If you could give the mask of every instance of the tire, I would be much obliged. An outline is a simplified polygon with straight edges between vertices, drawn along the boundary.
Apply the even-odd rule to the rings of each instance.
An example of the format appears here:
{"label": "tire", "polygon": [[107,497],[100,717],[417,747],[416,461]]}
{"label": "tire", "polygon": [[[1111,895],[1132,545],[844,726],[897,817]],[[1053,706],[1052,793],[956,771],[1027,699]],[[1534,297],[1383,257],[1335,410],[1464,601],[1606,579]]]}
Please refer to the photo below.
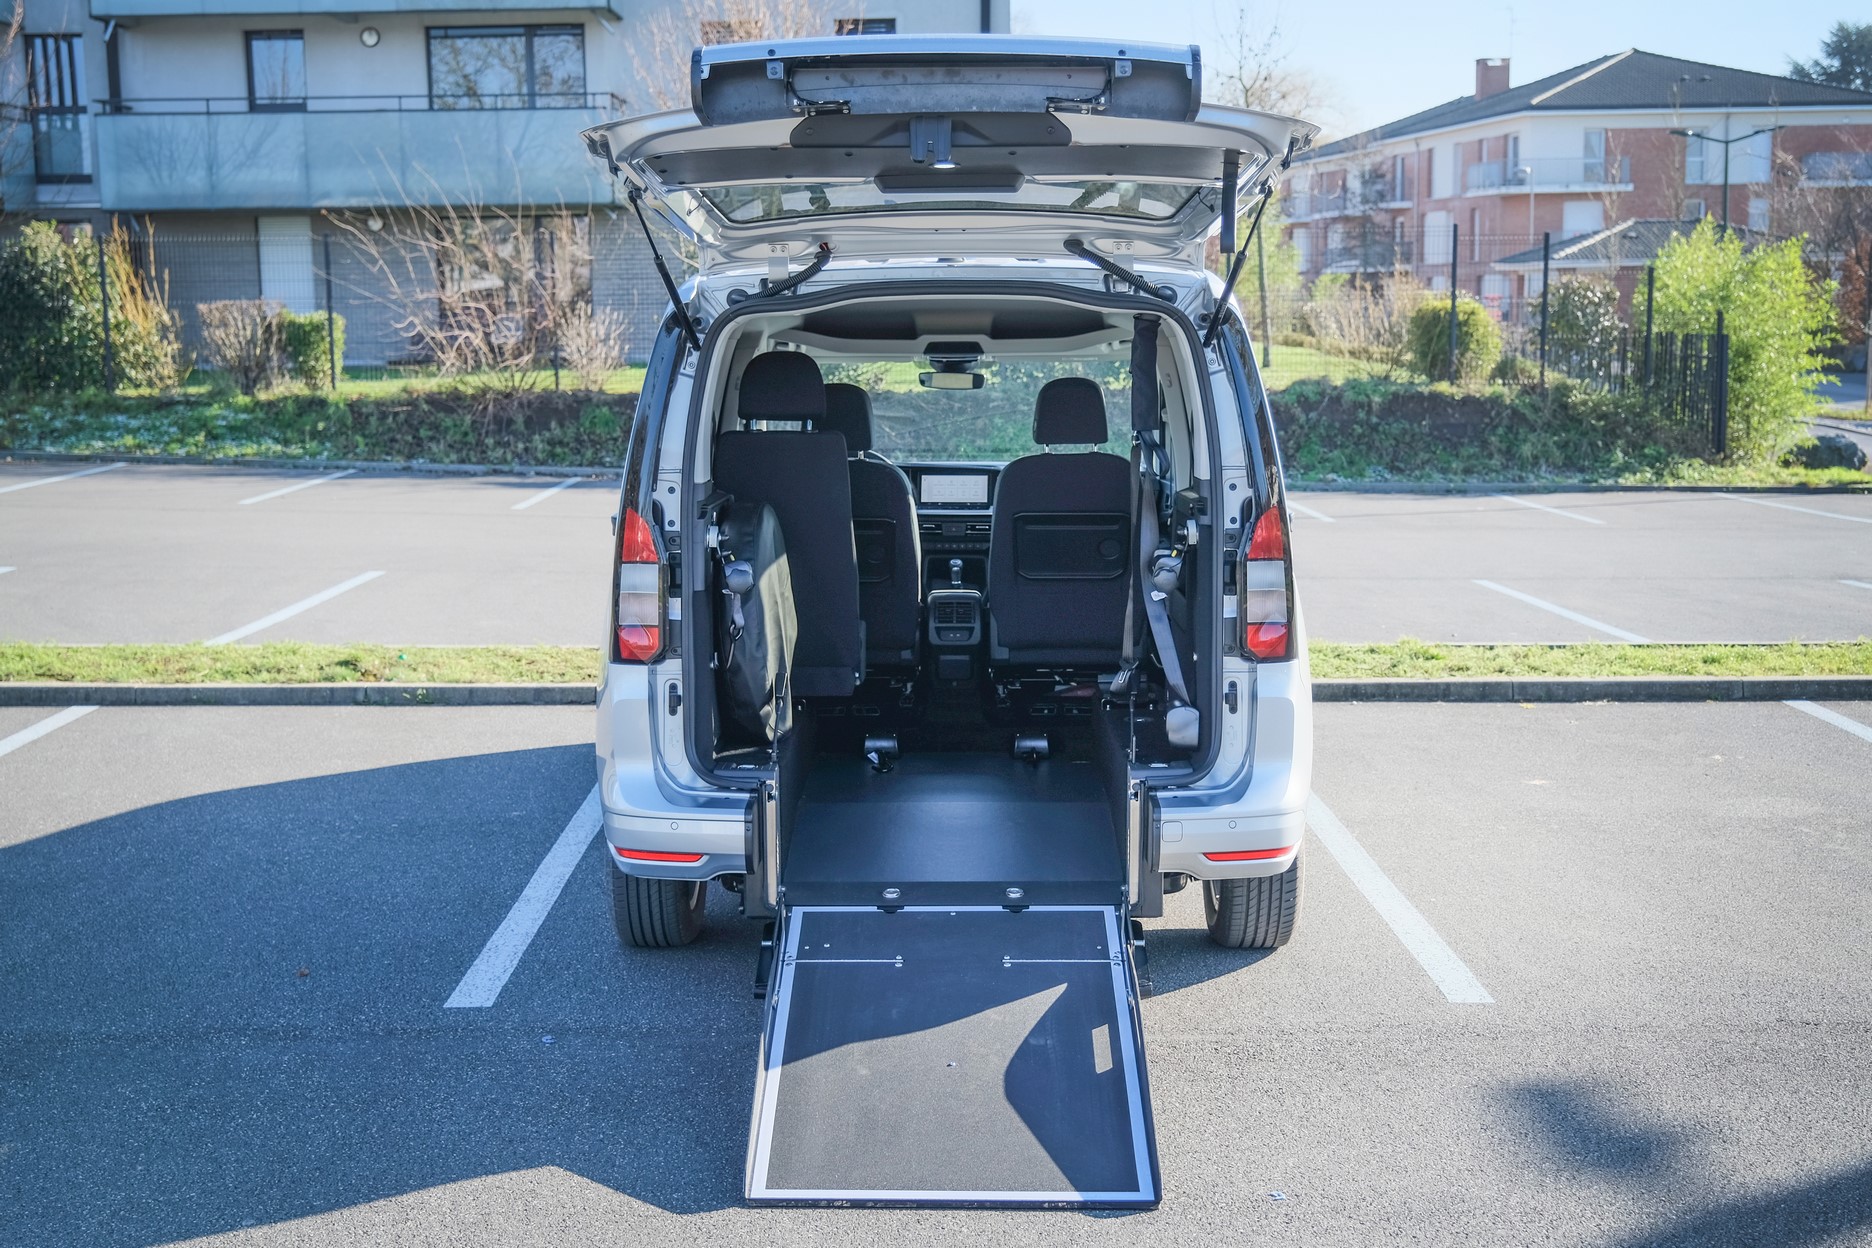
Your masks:
{"label": "tire", "polygon": [[673,881],[638,877],[613,869],[611,873],[611,894],[614,925],[621,944],[634,947],[661,948],[685,945],[695,940],[703,927],[708,882]]}
{"label": "tire", "polygon": [[1297,854],[1293,863],[1282,874],[1257,878],[1204,881],[1203,888],[1205,915],[1210,936],[1219,946],[1242,949],[1275,949],[1290,942],[1296,924],[1300,887],[1300,858]]}

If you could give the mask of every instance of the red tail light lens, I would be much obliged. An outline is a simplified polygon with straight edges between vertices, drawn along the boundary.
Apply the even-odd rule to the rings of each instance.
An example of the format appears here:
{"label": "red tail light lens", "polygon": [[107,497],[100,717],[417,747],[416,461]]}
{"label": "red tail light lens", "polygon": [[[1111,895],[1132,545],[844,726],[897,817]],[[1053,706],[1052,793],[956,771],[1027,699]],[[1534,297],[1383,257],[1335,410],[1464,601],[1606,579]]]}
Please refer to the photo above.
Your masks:
{"label": "red tail light lens", "polygon": [[1266,508],[1256,521],[1239,570],[1238,589],[1243,649],[1263,660],[1282,660],[1289,657],[1291,604],[1288,546],[1279,501]]}
{"label": "red tail light lens", "polygon": [[660,652],[663,611],[662,570],[653,534],[647,521],[634,510],[626,510],[620,529],[620,559],[616,612],[617,658],[624,662],[648,662]]}

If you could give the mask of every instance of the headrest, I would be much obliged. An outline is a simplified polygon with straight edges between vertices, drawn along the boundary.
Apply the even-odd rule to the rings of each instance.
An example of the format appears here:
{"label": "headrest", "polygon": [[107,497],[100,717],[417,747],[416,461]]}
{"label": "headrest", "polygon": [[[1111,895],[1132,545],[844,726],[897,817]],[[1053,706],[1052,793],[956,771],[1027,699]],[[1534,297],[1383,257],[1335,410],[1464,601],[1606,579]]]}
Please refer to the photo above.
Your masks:
{"label": "headrest", "polygon": [[1107,441],[1108,433],[1102,390],[1096,382],[1086,378],[1066,377],[1050,381],[1040,390],[1036,403],[1033,431],[1034,441],[1042,445],[1073,444],[1099,444]]}
{"label": "headrest", "polygon": [[754,357],[744,370],[739,387],[739,414],[742,420],[820,421],[825,413],[825,385],[818,365],[810,356],[797,352],[766,351]]}
{"label": "headrest", "polygon": [[825,415],[815,426],[820,429],[841,433],[845,439],[849,455],[856,456],[872,448],[871,419],[871,405],[868,391],[862,387],[846,383],[833,383],[825,385]]}

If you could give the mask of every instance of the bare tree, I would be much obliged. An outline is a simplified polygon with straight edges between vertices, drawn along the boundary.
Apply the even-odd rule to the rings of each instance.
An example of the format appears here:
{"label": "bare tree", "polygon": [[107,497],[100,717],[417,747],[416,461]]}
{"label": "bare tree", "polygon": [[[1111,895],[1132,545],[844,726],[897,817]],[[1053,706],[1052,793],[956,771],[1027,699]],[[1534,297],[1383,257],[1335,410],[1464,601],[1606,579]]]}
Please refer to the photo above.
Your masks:
{"label": "bare tree", "polygon": [[681,109],[690,105],[690,55],[697,45],[833,34],[834,8],[842,18],[862,14],[862,5],[815,0],[675,0],[675,4],[647,15],[635,24],[632,38],[624,43],[637,85],[625,98],[634,110],[653,111]]}
{"label": "bare tree", "polygon": [[1252,23],[1246,6],[1237,7],[1230,22],[1226,25],[1209,63],[1216,68],[1217,103],[1312,119],[1328,109],[1327,91],[1313,74],[1289,65],[1278,20],[1262,24]]}
{"label": "bare tree", "polygon": [[24,172],[32,160],[31,114],[28,105],[28,85],[24,77],[24,60],[19,47],[25,20],[24,0],[12,0],[0,29],[0,218],[18,212],[23,206],[12,202],[8,193],[24,183]]}
{"label": "bare tree", "polygon": [[464,195],[448,199],[404,194],[399,210],[333,213],[330,218],[346,236],[348,248],[369,275],[367,282],[353,284],[352,295],[383,307],[409,345],[409,352],[483,397],[482,415],[493,415],[494,401],[542,386],[569,325],[589,338],[578,318],[589,320],[591,254],[587,221],[563,210],[493,208]]}

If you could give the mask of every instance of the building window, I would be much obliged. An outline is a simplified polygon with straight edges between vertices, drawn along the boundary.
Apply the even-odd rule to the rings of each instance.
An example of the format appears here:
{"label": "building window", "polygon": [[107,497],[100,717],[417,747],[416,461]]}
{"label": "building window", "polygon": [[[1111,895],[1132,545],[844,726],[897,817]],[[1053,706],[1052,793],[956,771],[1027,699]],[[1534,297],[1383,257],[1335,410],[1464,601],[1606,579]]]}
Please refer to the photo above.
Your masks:
{"label": "building window", "polygon": [[1747,224],[1749,230],[1765,234],[1770,230],[1770,200],[1766,198],[1756,197],[1749,200]]}
{"label": "building window", "polygon": [[249,98],[249,106],[252,111],[303,111],[306,106],[306,87],[303,34],[299,30],[251,32],[246,33]]}
{"label": "building window", "polygon": [[1390,198],[1394,202],[1408,202],[1412,199],[1408,178],[1407,158],[1401,154],[1393,158],[1392,181]]}
{"label": "building window", "polygon": [[1581,182],[1586,185],[1601,185],[1611,180],[1607,176],[1607,132],[1603,129],[1589,129],[1584,131],[1583,142],[1583,165]]}
{"label": "building window", "polygon": [[896,18],[840,18],[835,21],[835,34],[840,36],[853,35],[887,35],[896,33]]}
{"label": "building window", "polygon": [[1479,262],[1483,259],[1482,236],[1482,215],[1480,209],[1471,209],[1470,235],[1472,254],[1472,262]]}
{"label": "building window", "polygon": [[1596,233],[1604,229],[1604,205],[1597,200],[1565,201],[1562,210],[1563,216],[1562,237],[1568,239]]}
{"label": "building window", "polygon": [[586,104],[583,28],[578,26],[444,27],[428,29],[431,107],[436,109],[575,108]]}
{"label": "building window", "polygon": [[1682,215],[1684,220],[1693,222],[1702,220],[1708,213],[1706,202],[1699,198],[1685,199]]}
{"label": "building window", "polygon": [[1836,185],[1861,185],[1872,183],[1872,153],[1841,151],[1811,153],[1801,158],[1802,178],[1809,182]]}
{"label": "building window", "polygon": [[88,118],[84,92],[81,36],[71,34],[26,35],[27,103],[32,125],[36,180],[41,183],[76,183],[92,181]]}

